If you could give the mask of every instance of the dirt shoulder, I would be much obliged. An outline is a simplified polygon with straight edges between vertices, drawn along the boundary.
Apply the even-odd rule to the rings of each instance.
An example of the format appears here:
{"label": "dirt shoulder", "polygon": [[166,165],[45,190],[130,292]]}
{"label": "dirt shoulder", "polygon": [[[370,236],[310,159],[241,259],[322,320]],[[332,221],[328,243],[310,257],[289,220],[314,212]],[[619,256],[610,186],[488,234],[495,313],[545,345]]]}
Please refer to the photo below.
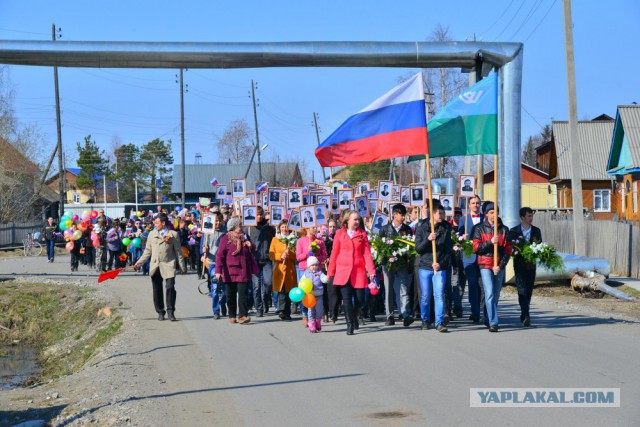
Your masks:
{"label": "dirt shoulder", "polygon": [[[639,299],[639,301],[624,301],[608,295],[603,295],[599,298],[585,296],[571,289],[570,284],[566,282],[536,283],[534,290],[533,299],[533,304],[550,304],[591,316],[632,321],[640,321],[640,292],[633,288],[614,278],[606,281],[608,285],[625,292]],[[508,285],[503,288],[503,292],[507,294],[518,294],[514,285]]]}

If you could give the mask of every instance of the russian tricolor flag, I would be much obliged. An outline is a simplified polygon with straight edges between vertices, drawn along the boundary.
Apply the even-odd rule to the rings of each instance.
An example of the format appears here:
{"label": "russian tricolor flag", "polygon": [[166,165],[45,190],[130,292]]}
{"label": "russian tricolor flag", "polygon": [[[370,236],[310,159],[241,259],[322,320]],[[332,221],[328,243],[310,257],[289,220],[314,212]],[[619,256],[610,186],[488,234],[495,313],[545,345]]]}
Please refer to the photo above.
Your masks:
{"label": "russian tricolor flag", "polygon": [[422,73],[418,73],[411,78],[393,89],[348,119],[315,150],[315,154],[321,166],[328,167],[374,162],[386,159],[428,153],[427,126]]}
{"label": "russian tricolor flag", "polygon": [[216,177],[212,177],[214,178],[211,181],[210,179],[210,183],[212,186],[216,186],[219,185],[219,182]]}

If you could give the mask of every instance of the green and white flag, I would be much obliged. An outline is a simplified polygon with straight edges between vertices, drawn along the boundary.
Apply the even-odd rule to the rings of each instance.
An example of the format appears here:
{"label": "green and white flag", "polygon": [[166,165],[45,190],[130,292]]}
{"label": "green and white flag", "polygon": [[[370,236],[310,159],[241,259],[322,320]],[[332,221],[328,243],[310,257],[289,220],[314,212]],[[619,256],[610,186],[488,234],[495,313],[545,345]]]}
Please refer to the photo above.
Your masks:
{"label": "green and white flag", "polygon": [[[497,97],[498,93],[497,82],[497,74],[494,73],[467,89],[438,112],[428,123],[429,157],[431,158],[485,154],[497,154]],[[424,160],[425,155],[409,156],[408,161]]]}

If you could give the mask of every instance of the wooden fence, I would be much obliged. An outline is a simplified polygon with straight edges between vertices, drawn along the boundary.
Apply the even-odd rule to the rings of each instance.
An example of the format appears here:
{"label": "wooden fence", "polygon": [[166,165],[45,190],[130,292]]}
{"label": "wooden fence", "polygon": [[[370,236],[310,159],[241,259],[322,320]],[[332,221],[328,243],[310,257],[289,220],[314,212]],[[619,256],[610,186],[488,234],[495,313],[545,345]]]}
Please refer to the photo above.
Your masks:
{"label": "wooden fence", "polygon": [[[612,273],[636,278],[640,278],[640,227],[628,223],[604,220],[596,220],[586,219],[585,224],[585,236],[579,237],[586,240],[587,256],[603,258],[609,260]],[[574,236],[572,215],[554,212],[536,212],[534,219],[534,224],[541,228],[544,241],[553,244],[559,252],[574,253]]]}
{"label": "wooden fence", "polygon": [[41,232],[45,222],[32,222],[30,223],[14,223],[0,224],[0,249],[14,249],[23,247],[23,239],[26,239],[28,233]]}

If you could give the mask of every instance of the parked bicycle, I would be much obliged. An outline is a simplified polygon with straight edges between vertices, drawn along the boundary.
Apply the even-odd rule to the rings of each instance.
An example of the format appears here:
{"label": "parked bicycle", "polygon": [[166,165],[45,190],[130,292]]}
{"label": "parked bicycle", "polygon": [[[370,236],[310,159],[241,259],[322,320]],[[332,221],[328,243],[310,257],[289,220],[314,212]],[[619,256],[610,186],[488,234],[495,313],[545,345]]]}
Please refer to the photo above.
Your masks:
{"label": "parked bicycle", "polygon": [[23,240],[24,249],[24,256],[40,256],[43,250],[42,244],[37,241],[34,237],[32,233],[27,234],[27,238]]}

